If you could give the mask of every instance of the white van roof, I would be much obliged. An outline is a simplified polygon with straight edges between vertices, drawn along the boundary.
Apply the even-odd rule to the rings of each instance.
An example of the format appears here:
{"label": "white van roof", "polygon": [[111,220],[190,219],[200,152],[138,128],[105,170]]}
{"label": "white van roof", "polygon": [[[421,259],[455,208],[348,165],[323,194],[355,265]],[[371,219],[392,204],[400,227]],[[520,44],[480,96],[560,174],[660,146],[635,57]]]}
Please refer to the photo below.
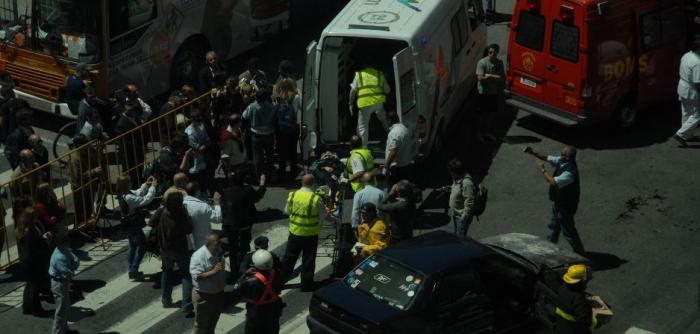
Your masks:
{"label": "white van roof", "polygon": [[[344,8],[323,31],[323,36],[354,36],[358,37],[409,40],[416,36],[419,30],[430,20],[440,21],[449,18],[448,12],[453,6],[447,5],[453,1],[441,0],[351,0]],[[423,31],[427,34],[432,31]]]}

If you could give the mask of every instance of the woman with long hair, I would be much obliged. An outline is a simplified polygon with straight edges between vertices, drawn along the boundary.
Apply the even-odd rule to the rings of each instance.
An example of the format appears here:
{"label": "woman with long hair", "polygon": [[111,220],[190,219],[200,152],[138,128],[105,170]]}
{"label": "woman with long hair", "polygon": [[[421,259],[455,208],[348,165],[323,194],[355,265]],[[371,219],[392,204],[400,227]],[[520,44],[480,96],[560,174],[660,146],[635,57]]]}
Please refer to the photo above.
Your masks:
{"label": "woman with long hair", "polygon": [[32,314],[39,317],[45,317],[51,314],[42,308],[40,297],[40,291],[44,285],[44,281],[48,273],[48,262],[50,254],[48,244],[48,240],[52,238],[52,234],[43,230],[38,222],[38,218],[33,207],[26,207],[19,215],[16,222],[16,234],[18,241],[18,245],[21,267],[26,280],[25,290],[24,288],[22,309],[24,314]]}
{"label": "woman with long hair", "polygon": [[[299,134],[299,130],[297,118],[298,112],[300,108],[300,97],[298,93],[296,82],[293,79],[287,78],[281,81],[279,87],[279,93],[276,106],[277,126],[276,132],[277,136],[277,146],[279,157],[279,167],[280,179],[293,179],[297,174],[297,149]],[[287,163],[291,164],[289,174],[286,174]]]}

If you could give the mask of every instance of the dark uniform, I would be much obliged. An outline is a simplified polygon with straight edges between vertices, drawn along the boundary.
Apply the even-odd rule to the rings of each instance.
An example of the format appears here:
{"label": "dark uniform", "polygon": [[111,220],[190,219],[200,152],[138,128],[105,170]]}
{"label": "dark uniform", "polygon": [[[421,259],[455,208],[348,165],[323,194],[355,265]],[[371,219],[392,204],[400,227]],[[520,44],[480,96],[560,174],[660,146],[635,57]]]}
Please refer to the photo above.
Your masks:
{"label": "dark uniform", "polygon": [[557,300],[557,306],[556,311],[557,317],[555,334],[590,334],[593,320],[591,303],[586,299],[585,290],[585,285],[581,284],[573,284],[575,285],[563,284],[559,290]]}
{"label": "dark uniform", "polygon": [[283,284],[283,280],[278,278],[278,274],[274,269],[269,271],[258,271],[254,273],[249,273],[240,278],[236,286],[236,290],[246,299],[246,315],[245,334],[278,334],[280,327],[279,322],[284,304],[279,296]]}

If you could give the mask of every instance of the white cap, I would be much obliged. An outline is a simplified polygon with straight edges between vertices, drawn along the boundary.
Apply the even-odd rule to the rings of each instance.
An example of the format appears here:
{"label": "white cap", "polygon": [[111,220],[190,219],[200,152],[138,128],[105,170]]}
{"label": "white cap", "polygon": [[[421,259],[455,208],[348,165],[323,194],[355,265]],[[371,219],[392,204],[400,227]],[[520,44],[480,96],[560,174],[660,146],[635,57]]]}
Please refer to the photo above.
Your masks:
{"label": "white cap", "polygon": [[260,270],[269,270],[273,268],[273,259],[272,254],[267,250],[263,249],[259,249],[252,254],[252,260],[254,267]]}

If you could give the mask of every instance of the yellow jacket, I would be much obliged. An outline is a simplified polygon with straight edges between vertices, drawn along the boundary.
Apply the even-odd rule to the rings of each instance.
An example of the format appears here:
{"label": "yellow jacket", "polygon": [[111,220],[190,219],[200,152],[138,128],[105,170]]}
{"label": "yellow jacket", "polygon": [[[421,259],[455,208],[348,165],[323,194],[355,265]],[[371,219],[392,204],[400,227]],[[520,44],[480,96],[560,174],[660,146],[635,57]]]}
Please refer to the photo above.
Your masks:
{"label": "yellow jacket", "polygon": [[377,218],[371,226],[369,222],[362,222],[358,227],[358,242],[367,245],[362,248],[362,252],[358,255],[363,258],[371,255],[389,246],[389,232],[385,223],[381,219]]}

